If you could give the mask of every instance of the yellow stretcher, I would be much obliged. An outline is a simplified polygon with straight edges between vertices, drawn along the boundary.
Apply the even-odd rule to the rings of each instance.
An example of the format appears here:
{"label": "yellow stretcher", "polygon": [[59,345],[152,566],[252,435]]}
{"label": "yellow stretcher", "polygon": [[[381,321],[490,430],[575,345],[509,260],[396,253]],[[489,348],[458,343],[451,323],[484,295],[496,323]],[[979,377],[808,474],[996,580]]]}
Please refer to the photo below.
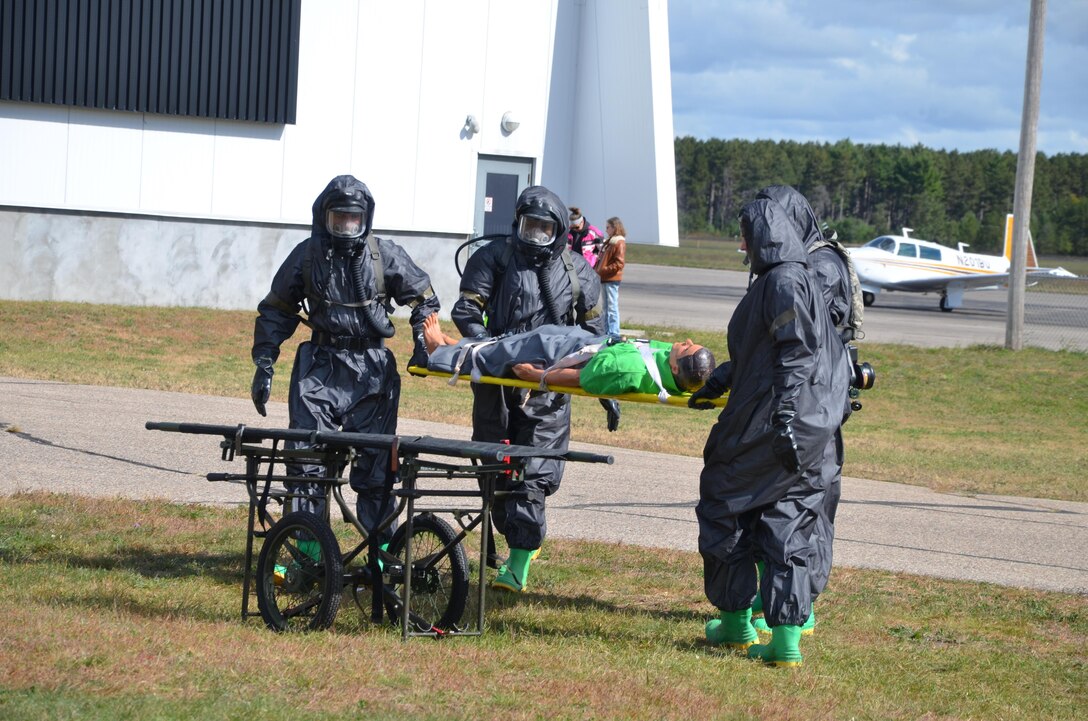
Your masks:
{"label": "yellow stretcher", "polygon": [[[636,402],[687,408],[687,404],[690,394],[669,396],[665,402],[660,401],[656,394],[642,393],[631,393],[603,396],[592,394],[579,387],[574,387],[547,385],[548,390],[554,392],[593,398],[609,398],[624,401]],[[486,376],[481,377],[478,381],[474,381],[469,374],[461,374],[459,381],[523,388],[539,390],[539,383],[515,379]],[[415,375],[439,377],[449,379],[453,377],[451,373],[440,371],[436,371],[416,366],[409,366],[408,372]],[[724,406],[728,398],[728,392],[721,397],[712,401],[715,406],[720,407]]]}

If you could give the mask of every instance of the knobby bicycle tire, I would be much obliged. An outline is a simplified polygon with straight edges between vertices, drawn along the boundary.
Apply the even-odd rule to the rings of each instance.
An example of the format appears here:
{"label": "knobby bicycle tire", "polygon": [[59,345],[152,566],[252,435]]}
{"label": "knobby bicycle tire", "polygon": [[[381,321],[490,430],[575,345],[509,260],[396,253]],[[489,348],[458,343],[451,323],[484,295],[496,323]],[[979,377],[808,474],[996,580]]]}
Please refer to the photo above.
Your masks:
{"label": "knobby bicycle tire", "polygon": [[[412,614],[426,623],[416,622],[417,626],[429,625],[441,629],[451,629],[462,619],[467,603],[469,580],[469,566],[462,543],[456,543],[442,556],[436,557],[443,549],[451,544],[458,535],[447,522],[430,513],[423,513],[413,520],[412,545],[413,566],[415,570],[410,601]],[[407,524],[401,524],[390,542],[389,552],[403,561]],[[422,627],[417,630],[426,631],[431,629]],[[400,595],[400,589],[395,587],[396,594]]]}
{"label": "knobby bicycle tire", "polygon": [[[339,546],[331,528],[324,520],[309,512],[299,511],[286,514],[270,528],[261,549],[257,565],[256,591],[259,611],[267,626],[276,631],[319,630],[331,627],[342,599],[343,567]],[[319,556],[313,558],[315,543]]]}

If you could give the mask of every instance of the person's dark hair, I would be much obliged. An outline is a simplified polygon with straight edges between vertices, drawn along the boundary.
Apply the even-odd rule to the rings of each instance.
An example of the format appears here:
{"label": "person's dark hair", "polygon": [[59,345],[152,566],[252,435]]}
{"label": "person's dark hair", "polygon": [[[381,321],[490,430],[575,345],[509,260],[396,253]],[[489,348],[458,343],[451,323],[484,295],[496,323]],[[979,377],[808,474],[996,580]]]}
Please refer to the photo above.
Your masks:
{"label": "person's dark hair", "polygon": [[688,356],[676,359],[678,368],[675,378],[678,388],[685,392],[693,392],[703,385],[716,367],[715,358],[710,350],[704,347]]}
{"label": "person's dark hair", "polygon": [[747,213],[742,210],[738,215],[740,226],[741,235],[743,239],[749,242],[751,241],[752,233],[752,226],[751,219],[748,213]]}

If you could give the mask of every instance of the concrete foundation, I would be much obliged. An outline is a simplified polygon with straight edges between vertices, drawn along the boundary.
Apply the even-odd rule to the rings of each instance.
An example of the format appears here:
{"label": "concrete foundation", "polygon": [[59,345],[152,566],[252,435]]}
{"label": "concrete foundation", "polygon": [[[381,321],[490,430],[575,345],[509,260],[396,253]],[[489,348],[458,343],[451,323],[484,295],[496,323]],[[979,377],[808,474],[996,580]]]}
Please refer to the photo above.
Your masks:
{"label": "concrete foundation", "polygon": [[[48,300],[143,306],[187,306],[237,310],[254,308],[267,293],[276,270],[293,247],[309,236],[310,226],[232,222],[0,207],[0,298],[11,300]],[[377,235],[397,241],[430,276],[446,317],[458,295],[459,280],[452,257],[463,238],[405,235],[377,230]]]}

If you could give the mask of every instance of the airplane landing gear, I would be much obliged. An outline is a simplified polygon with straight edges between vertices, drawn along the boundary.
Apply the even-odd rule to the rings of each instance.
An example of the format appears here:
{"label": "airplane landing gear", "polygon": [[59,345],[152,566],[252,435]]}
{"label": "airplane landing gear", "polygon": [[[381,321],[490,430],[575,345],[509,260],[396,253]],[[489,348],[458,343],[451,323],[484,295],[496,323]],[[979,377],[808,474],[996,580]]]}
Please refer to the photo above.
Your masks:
{"label": "airplane landing gear", "polygon": [[952,311],[954,309],[950,305],[946,294],[942,293],[940,300],[940,310],[947,313]]}
{"label": "airplane landing gear", "polygon": [[869,307],[873,305],[875,301],[875,294],[871,292],[863,292],[862,297],[864,307]]}

